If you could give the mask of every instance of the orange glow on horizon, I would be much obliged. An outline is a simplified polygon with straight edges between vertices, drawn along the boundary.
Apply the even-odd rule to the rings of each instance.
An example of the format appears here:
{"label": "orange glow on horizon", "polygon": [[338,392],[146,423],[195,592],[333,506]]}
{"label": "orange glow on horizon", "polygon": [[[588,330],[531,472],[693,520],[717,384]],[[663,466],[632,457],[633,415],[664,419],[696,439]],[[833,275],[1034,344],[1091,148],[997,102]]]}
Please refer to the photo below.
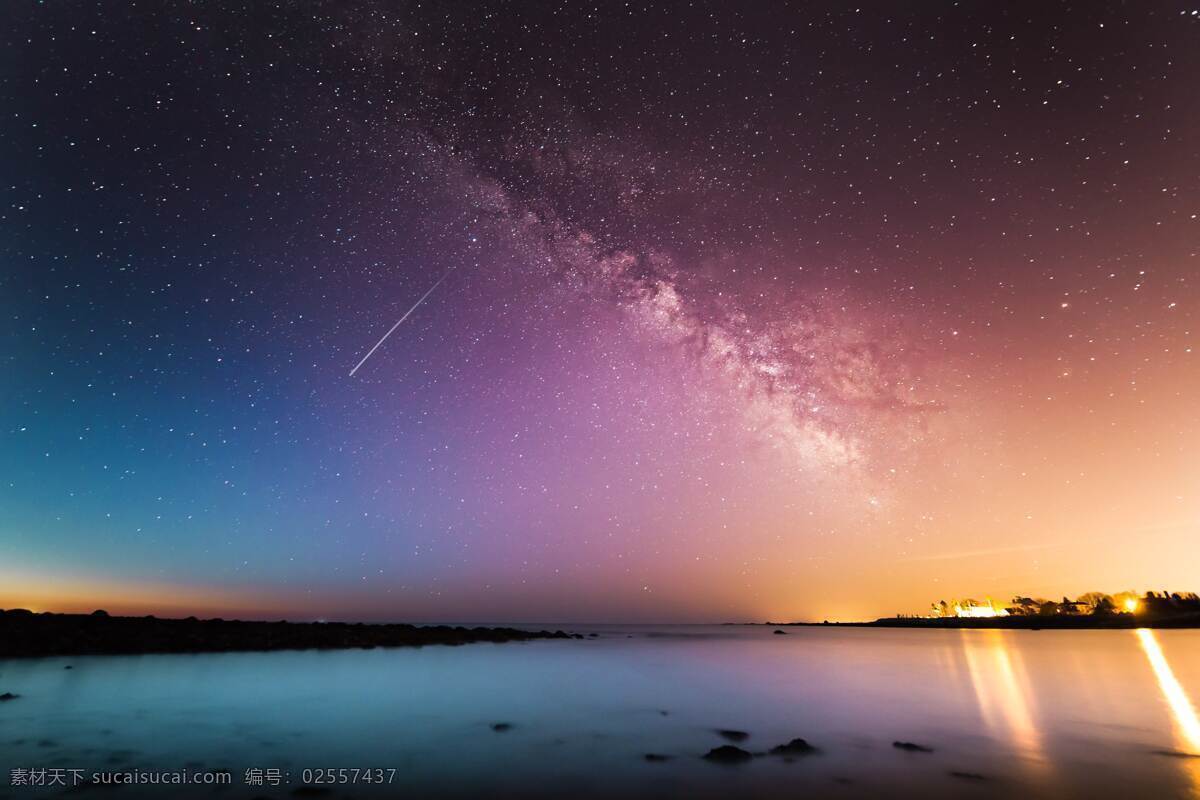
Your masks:
{"label": "orange glow on horizon", "polygon": [[173,586],[151,583],[130,584],[86,579],[56,582],[44,580],[13,579],[6,576],[0,583],[0,609],[24,608],[37,613],[89,613],[100,608],[116,616],[162,616],[243,617],[278,618],[286,615],[286,605],[265,596],[256,596],[247,592],[219,591],[209,587],[195,586]]}

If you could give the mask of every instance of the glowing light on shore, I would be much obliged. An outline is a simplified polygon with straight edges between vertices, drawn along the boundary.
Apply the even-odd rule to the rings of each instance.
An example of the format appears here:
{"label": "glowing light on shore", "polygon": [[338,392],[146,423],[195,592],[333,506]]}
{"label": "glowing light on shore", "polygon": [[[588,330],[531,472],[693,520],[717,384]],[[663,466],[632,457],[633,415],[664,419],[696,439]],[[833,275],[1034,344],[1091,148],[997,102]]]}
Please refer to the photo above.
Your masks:
{"label": "glowing light on shore", "polygon": [[1007,610],[997,604],[989,597],[982,603],[971,599],[960,601],[954,600],[947,604],[943,602],[933,604],[931,617],[989,618],[1004,617],[1009,615]]}
{"label": "glowing light on shore", "polygon": [[1136,634],[1156,676],[1161,691],[1169,707],[1177,727],[1187,748],[1193,753],[1200,754],[1200,721],[1192,704],[1184,689],[1175,676],[1152,630],[1144,628],[1136,629]]}
{"label": "glowing light on shore", "polygon": [[967,606],[956,606],[955,609],[956,616],[960,617],[975,618],[991,618],[1007,616],[1007,611],[1003,609],[999,609],[995,608],[990,605],[969,605]]}
{"label": "glowing light on shore", "polygon": [[1135,613],[1139,606],[1139,601],[1134,597],[1129,597],[1124,602],[1124,607],[1127,612],[1131,613]]}

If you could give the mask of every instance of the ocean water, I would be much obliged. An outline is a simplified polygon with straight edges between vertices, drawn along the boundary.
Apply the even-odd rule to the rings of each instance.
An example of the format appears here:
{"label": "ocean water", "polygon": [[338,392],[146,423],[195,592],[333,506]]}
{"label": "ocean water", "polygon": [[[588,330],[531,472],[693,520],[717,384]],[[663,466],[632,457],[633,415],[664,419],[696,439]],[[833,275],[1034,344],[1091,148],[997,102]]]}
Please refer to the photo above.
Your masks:
{"label": "ocean water", "polygon": [[[787,636],[751,626],[574,626],[596,639],[369,650],[84,657],[0,661],[0,689],[21,695],[0,705],[0,796],[195,797],[872,797],[1200,797],[1200,631],[928,631],[825,627],[789,628]],[[229,770],[228,786],[26,787],[20,770],[71,770],[64,782],[96,772]],[[819,751],[793,760],[766,755],[735,765],[710,763],[700,756],[723,743],[720,728],[749,733],[739,746],[756,753],[801,736]],[[355,770],[381,770],[387,785],[352,783]],[[893,747],[894,740],[913,741],[934,752],[908,752]],[[670,757],[649,763],[647,752]]]}

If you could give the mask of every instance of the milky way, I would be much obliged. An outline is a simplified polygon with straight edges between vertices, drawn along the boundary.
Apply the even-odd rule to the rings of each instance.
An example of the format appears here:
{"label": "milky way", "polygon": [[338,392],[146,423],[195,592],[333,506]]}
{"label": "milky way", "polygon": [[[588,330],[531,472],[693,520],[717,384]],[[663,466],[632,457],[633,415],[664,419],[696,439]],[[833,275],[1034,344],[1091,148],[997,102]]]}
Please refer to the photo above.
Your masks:
{"label": "milky way", "polygon": [[1056,594],[1186,584],[1200,523],[1196,268],[1200,205],[1199,15],[1184,5],[1095,6],[811,5],[801,7],[316,4],[278,7],[216,3],[191,9],[27,7],[4,32],[0,305],[6,376],[0,396],[0,605],[385,619],[667,619],[851,617],[919,609],[934,596]]}

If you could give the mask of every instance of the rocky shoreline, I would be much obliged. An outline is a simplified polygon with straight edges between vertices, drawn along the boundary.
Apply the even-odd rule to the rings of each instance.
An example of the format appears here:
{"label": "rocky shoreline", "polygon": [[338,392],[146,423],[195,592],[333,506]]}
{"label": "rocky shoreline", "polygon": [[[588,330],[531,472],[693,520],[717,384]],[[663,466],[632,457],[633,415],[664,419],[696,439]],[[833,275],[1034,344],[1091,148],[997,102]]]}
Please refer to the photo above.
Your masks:
{"label": "rocky shoreline", "polygon": [[480,642],[504,643],[546,639],[575,639],[583,636],[562,631],[528,631],[507,627],[422,626],[406,624],[377,624],[326,622],[302,623],[185,618],[117,617],[100,610],[89,614],[36,613],[23,609],[0,610],[0,658],[103,654],[185,653],[306,649],[329,649],[458,645]]}

